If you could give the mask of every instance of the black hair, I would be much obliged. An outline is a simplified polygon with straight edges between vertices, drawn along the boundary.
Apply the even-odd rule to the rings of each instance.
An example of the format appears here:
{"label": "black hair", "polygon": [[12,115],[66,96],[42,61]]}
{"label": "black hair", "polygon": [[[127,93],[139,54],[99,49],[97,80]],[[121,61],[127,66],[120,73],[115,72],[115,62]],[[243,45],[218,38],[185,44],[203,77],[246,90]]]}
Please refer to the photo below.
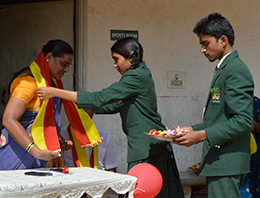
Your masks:
{"label": "black hair", "polygon": [[[44,44],[42,48],[42,51],[45,57],[50,51],[52,53],[53,57],[63,57],[65,53],[66,54],[70,54],[73,55],[73,50],[71,46],[66,42],[62,40],[57,39],[55,40],[51,40]],[[17,72],[15,72],[9,84],[8,88],[8,92],[10,95],[10,88],[11,84],[15,78],[19,76],[22,73],[27,70],[31,70],[30,69],[29,67],[25,67],[23,68]]]}
{"label": "black hair", "polygon": [[141,63],[143,60],[143,49],[141,45],[137,40],[132,37],[126,37],[119,40],[111,47],[111,51],[117,53],[121,55],[126,59],[129,58],[133,58],[132,63],[129,69],[135,69],[139,63]]}
{"label": "black hair", "polygon": [[201,19],[195,26],[193,30],[193,32],[199,36],[199,34],[213,36],[218,41],[219,38],[223,35],[225,35],[228,39],[229,44],[232,46],[234,45],[234,40],[235,38],[234,31],[229,21],[224,17],[220,14],[216,13],[211,13],[213,14],[210,14],[206,17]]}
{"label": "black hair", "polygon": [[63,57],[65,53],[66,54],[70,54],[73,55],[73,50],[71,46],[66,42],[62,40],[56,39],[58,40],[51,40],[44,44],[42,48],[42,51],[45,56],[50,52],[52,53],[53,57]]}

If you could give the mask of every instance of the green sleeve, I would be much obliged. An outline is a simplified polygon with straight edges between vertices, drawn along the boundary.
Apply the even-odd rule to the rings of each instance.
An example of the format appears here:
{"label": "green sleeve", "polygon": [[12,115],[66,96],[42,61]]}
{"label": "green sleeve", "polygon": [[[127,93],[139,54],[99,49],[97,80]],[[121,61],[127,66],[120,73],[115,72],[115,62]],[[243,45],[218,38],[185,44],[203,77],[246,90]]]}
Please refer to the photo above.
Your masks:
{"label": "green sleeve", "polygon": [[140,78],[134,71],[128,71],[124,74],[122,76],[119,82],[114,83],[110,86],[100,91],[94,92],[77,92],[77,104],[79,108],[96,108],[109,104],[116,102],[118,102],[123,99],[139,94],[140,86]]}
{"label": "green sleeve", "polygon": [[203,130],[204,129],[204,125],[205,124],[201,123],[199,124],[198,124],[191,126],[195,132],[196,131]]}
{"label": "green sleeve", "polygon": [[119,102],[114,102],[116,103],[113,103],[101,106],[102,107],[95,108],[95,114],[114,114],[119,112]]}

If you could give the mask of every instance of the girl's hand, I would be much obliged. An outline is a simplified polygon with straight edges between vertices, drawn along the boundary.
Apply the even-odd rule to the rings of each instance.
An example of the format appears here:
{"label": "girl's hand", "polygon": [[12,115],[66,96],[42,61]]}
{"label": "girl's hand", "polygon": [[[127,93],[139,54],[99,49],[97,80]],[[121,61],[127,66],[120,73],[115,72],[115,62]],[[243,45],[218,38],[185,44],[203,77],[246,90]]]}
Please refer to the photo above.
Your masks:
{"label": "girl's hand", "polygon": [[77,92],[75,91],[71,91],[57,88],[51,87],[38,87],[37,89],[36,87],[38,97],[41,99],[47,99],[55,97],[57,97],[71,101],[77,103]]}
{"label": "girl's hand", "polygon": [[37,89],[36,87],[38,97],[41,99],[47,99],[55,97],[55,92],[56,88],[50,87],[38,87]]}

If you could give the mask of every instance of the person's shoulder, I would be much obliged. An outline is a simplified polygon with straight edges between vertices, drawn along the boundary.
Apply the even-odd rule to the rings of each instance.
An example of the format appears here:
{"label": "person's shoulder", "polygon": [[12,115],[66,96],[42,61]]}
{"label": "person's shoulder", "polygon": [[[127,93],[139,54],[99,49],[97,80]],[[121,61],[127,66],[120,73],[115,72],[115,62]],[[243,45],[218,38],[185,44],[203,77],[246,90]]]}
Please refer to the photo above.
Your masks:
{"label": "person's shoulder", "polygon": [[37,86],[36,81],[33,76],[26,74],[22,74],[20,75],[13,80],[10,86],[10,92],[12,93],[16,90],[24,90],[22,91],[31,90],[35,90],[36,93],[36,88]]}
{"label": "person's shoulder", "polygon": [[241,72],[250,73],[248,66],[238,57],[235,58],[228,63],[229,66],[228,69],[230,71],[233,73],[239,73]]}
{"label": "person's shoulder", "polygon": [[105,147],[105,145],[111,145],[113,142],[112,136],[106,131],[102,129],[97,128],[98,131],[101,138],[102,136],[103,140],[100,144],[100,146]]}
{"label": "person's shoulder", "polygon": [[11,86],[13,87],[17,87],[17,86],[21,87],[26,86],[33,88],[36,88],[37,86],[36,81],[32,75],[28,74],[22,74],[18,76],[12,81]]}
{"label": "person's shoulder", "polygon": [[127,76],[131,76],[133,78],[137,78],[142,81],[143,80],[147,78],[150,78],[151,77],[151,73],[150,69],[146,66],[145,62],[140,62],[142,63],[139,63],[138,67],[134,69],[128,70],[127,73],[126,71],[124,75]]}
{"label": "person's shoulder", "polygon": [[[236,69],[237,70],[241,69],[244,70],[248,70],[248,67],[247,66],[239,56],[237,51],[233,51],[233,52],[229,54],[224,62],[226,62],[226,65],[228,65],[227,69],[230,70],[234,70],[235,67]],[[237,71],[232,71],[235,72]]]}
{"label": "person's shoulder", "polygon": [[110,136],[111,136],[108,132],[102,129],[98,128],[97,127],[98,133],[99,131],[100,136],[107,136],[105,137]]}
{"label": "person's shoulder", "polygon": [[34,75],[28,74],[20,74],[20,75],[16,77],[13,81],[14,82],[15,81],[30,82],[36,82],[36,81],[33,76]]}
{"label": "person's shoulder", "polygon": [[147,66],[145,62],[140,62],[142,63],[139,63],[138,67],[135,69],[140,72],[145,72],[143,73],[147,72],[146,73],[148,72],[149,74],[150,70]]}
{"label": "person's shoulder", "polygon": [[231,79],[235,78],[237,79],[241,79],[241,82],[250,82],[250,84],[254,84],[253,82],[253,78],[251,73],[247,65],[243,62],[238,55],[239,54],[235,51],[236,52],[231,54],[232,56],[228,63],[227,64],[226,69],[225,67],[225,72],[223,73],[226,78],[230,78]]}
{"label": "person's shoulder", "polygon": [[[232,52],[226,57],[226,59],[228,63],[229,64],[233,64],[238,62],[243,65],[245,65],[245,64],[241,59],[239,56],[238,52],[236,50]],[[225,63],[225,60],[224,61]]]}

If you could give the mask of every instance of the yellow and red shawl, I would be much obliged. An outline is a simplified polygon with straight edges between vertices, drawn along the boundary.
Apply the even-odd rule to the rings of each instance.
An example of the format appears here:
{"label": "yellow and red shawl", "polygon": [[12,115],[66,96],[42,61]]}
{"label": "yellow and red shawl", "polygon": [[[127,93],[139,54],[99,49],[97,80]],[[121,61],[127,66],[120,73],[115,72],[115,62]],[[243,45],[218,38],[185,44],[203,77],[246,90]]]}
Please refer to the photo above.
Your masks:
{"label": "yellow and red shawl", "polygon": [[[78,143],[79,149],[85,151],[85,147],[94,147],[98,145],[102,140],[99,135],[94,123],[87,113],[82,109],[78,109],[76,104],[70,101],[62,99],[62,103],[63,103],[66,114],[71,126],[73,135]],[[45,99],[42,104],[41,108],[35,119],[34,123],[32,127],[32,134],[35,144],[42,150],[46,149],[51,150],[57,152],[61,151],[59,140],[57,133],[54,115],[53,100],[51,99]],[[35,61],[30,65],[30,69],[36,81],[38,87],[51,87],[51,80],[49,68],[48,64],[42,50]],[[58,88],[63,89],[63,85],[61,80],[57,80],[53,79],[56,84]],[[86,157],[86,156],[78,154],[77,156],[79,160]],[[97,152],[93,155],[96,162],[97,162],[98,156]]]}
{"label": "yellow and red shawl", "polygon": [[97,169],[98,169],[98,146],[96,146],[93,148],[92,149],[92,153],[90,159],[90,161],[88,157],[85,149],[81,149],[79,142],[78,142],[76,137],[71,126],[70,125],[67,127],[67,131],[70,137],[70,138],[73,142],[72,151],[74,163],[75,167],[91,167]]}

